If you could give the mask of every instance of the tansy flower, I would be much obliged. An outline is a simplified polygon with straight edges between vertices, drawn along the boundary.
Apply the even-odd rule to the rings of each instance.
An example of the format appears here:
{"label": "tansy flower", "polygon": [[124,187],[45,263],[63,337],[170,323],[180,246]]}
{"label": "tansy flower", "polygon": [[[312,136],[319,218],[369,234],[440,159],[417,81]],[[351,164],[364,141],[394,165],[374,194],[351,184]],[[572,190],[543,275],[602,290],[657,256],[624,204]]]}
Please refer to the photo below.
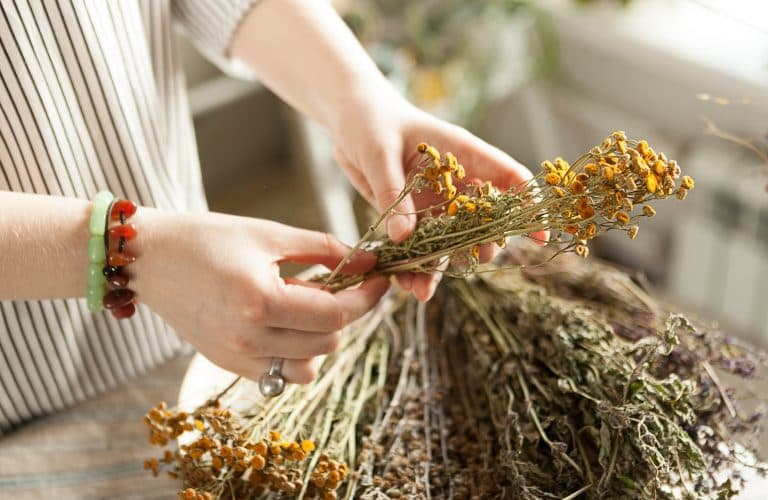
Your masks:
{"label": "tansy flower", "polygon": [[653,217],[656,213],[655,209],[650,205],[644,205],[642,209],[644,215],[648,217]]}
{"label": "tansy flower", "polygon": [[630,239],[634,239],[636,238],[639,231],[639,226],[634,225],[636,226],[631,226],[628,230],[627,234]]}
{"label": "tansy flower", "polygon": [[545,180],[548,185],[556,186],[560,183],[562,179],[561,178],[558,174],[553,172],[546,175]]}
{"label": "tansy flower", "polygon": [[457,214],[459,207],[459,205],[458,200],[454,200],[448,205],[447,209],[447,213],[448,215],[453,216]]}
{"label": "tansy flower", "polygon": [[571,191],[575,194],[582,194],[585,192],[585,188],[583,183],[577,180],[575,180],[571,183],[570,187]]}
{"label": "tansy flower", "polygon": [[690,176],[686,175],[681,178],[681,186],[679,187],[689,190],[694,188],[694,181]]}
{"label": "tansy flower", "polygon": [[616,219],[621,225],[625,225],[629,222],[630,218],[628,214],[622,211],[620,211],[616,213]]}
{"label": "tansy flower", "polygon": [[566,193],[565,192],[562,188],[558,187],[553,187],[553,191],[557,197],[561,198],[565,196]]}
{"label": "tansy flower", "polygon": [[585,172],[590,175],[597,175],[599,172],[599,168],[596,164],[592,163],[588,163],[584,168]]}
{"label": "tansy flower", "polygon": [[646,178],[646,185],[648,192],[652,194],[655,193],[658,187],[658,183],[657,178],[653,175],[648,175]]}

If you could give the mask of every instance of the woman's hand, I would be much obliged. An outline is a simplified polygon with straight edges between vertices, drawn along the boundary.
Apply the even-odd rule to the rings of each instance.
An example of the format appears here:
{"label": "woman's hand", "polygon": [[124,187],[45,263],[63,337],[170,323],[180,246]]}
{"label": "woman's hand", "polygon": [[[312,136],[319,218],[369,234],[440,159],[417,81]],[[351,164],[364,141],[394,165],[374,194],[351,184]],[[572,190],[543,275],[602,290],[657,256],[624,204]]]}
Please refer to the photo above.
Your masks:
{"label": "woman's hand", "polygon": [[[380,211],[387,209],[398,196],[404,187],[408,169],[416,163],[418,142],[426,142],[441,151],[454,153],[467,170],[467,177],[488,180],[501,189],[508,189],[533,177],[528,169],[508,155],[478,138],[464,129],[436,118],[416,108],[384,86],[375,93],[369,88],[350,93],[343,111],[335,127],[336,158],[357,190]],[[414,228],[417,218],[414,212],[438,202],[432,193],[423,192],[406,198],[396,208],[397,213],[387,218],[386,225],[390,238],[399,242],[408,237]],[[406,273],[397,277],[402,287],[412,291],[419,300],[427,300],[432,296],[440,278],[440,273],[422,274]],[[491,260],[495,252],[493,245],[486,245],[481,251],[481,261]],[[530,236],[538,240],[547,240],[547,233],[535,233]]]}
{"label": "woman's hand", "polygon": [[[377,303],[389,286],[387,278],[377,277],[364,282],[360,287],[333,294],[295,279],[282,279],[279,274],[279,263],[286,261],[335,267],[350,249],[328,234],[299,229],[268,221],[211,213],[190,215],[165,212],[143,208],[136,214],[136,224],[143,229],[137,240],[140,257],[131,267],[136,277],[131,283],[140,300],[165,319],[171,327],[217,365],[255,381],[268,370],[272,357],[285,358],[283,373],[287,382],[308,383],[317,375],[315,357],[335,351],[339,343],[339,329],[362,315]],[[362,252],[355,254],[344,270],[351,273],[365,272],[375,264],[375,256]]]}

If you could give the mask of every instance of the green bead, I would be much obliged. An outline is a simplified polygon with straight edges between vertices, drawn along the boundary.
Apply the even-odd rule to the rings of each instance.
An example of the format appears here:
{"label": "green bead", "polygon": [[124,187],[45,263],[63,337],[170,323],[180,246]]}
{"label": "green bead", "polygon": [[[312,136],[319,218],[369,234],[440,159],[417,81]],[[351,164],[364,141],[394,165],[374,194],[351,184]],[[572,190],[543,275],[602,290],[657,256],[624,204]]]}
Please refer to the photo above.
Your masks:
{"label": "green bead", "polygon": [[97,263],[95,264],[89,264],[88,269],[88,287],[93,288],[104,285],[106,281],[104,276],[102,272],[103,267],[103,263]]}
{"label": "green bead", "polygon": [[93,236],[89,239],[88,248],[88,256],[90,264],[98,264],[103,265],[106,259],[106,253],[104,240],[103,236]]}
{"label": "green bead", "polygon": [[104,234],[106,223],[106,219],[110,205],[114,199],[114,197],[112,193],[108,191],[100,191],[95,196],[93,200],[93,206],[89,224],[89,229],[92,236],[103,236]]}
{"label": "green bead", "polygon": [[102,304],[104,292],[103,284],[101,287],[89,287],[86,292],[87,305],[90,312],[95,313],[99,313],[102,309]]}

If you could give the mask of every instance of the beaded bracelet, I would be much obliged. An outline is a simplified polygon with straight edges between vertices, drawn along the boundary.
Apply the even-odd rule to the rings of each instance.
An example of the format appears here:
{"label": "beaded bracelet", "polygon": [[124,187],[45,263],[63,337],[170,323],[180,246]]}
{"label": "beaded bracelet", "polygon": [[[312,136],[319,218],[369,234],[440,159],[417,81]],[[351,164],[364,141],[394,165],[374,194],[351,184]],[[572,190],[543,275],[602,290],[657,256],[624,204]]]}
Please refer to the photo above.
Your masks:
{"label": "beaded bracelet", "polygon": [[106,260],[106,253],[103,242],[106,228],[105,224],[114,196],[108,191],[100,191],[94,196],[92,212],[89,221],[90,238],[88,245],[88,255],[89,261],[86,296],[88,309],[94,313],[100,312],[105,289],[105,281],[102,275],[102,269]]}
{"label": "beaded bracelet", "polygon": [[[123,319],[131,317],[135,312],[135,292],[127,287],[129,283],[129,277],[125,272],[124,268],[136,260],[136,256],[127,249],[128,242],[136,237],[137,231],[134,224],[125,222],[137,212],[137,205],[129,200],[120,199],[115,201],[111,206],[107,220],[103,246],[106,253],[106,265],[102,268],[102,273],[111,288],[103,297],[102,304],[116,319]],[[119,224],[109,227],[110,221],[119,221]]]}

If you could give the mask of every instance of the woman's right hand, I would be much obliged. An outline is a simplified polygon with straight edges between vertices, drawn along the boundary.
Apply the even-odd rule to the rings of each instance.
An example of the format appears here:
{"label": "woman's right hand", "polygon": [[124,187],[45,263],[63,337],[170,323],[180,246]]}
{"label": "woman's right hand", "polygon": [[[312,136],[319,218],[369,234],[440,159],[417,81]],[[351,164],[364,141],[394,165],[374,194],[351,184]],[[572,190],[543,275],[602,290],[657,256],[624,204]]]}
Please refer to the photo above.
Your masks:
{"label": "woman's right hand", "polygon": [[[130,285],[137,293],[137,299],[162,317],[181,336],[217,365],[255,381],[268,370],[273,357],[285,358],[283,373],[287,382],[308,383],[318,375],[315,357],[335,351],[339,344],[339,329],[361,316],[378,302],[390,284],[385,277],[372,277],[359,287],[333,294],[295,279],[281,279],[278,264],[286,261],[335,267],[348,253],[349,248],[330,235],[291,227],[268,221],[214,213],[184,214],[141,208],[134,218],[140,232],[135,241],[139,259],[129,267],[135,277]],[[344,268],[345,272],[362,273],[374,266],[375,256],[359,251]]]}

